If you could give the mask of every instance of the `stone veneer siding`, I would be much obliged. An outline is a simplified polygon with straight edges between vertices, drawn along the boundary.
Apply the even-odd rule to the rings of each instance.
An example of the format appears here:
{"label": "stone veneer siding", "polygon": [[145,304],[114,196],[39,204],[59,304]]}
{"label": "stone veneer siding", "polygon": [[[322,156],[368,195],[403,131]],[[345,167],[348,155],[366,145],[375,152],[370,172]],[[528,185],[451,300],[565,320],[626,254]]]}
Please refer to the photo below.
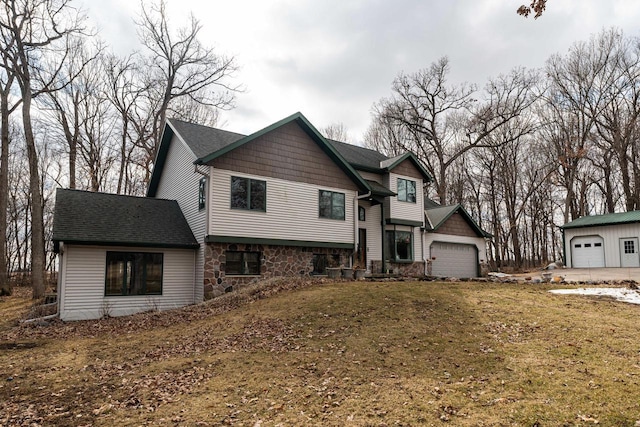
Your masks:
{"label": "stone veneer siding", "polygon": [[[421,277],[425,275],[425,265],[423,261],[399,263],[388,261],[385,263],[386,269],[390,273],[410,277]],[[371,263],[372,273],[387,273],[382,271],[382,262],[379,260],[372,260]]]}
{"label": "stone veneer siding", "polygon": [[[341,265],[349,265],[352,250],[346,249],[281,246],[250,244],[207,243],[205,250],[204,281],[204,295],[205,299],[213,298],[229,291],[236,290],[251,283],[268,278],[282,276],[309,276],[313,270],[313,254],[325,254],[329,257],[333,254],[339,254]],[[226,257],[224,253],[228,250],[233,251],[261,252],[261,270],[260,275],[243,276],[239,275],[227,276],[225,272]]]}

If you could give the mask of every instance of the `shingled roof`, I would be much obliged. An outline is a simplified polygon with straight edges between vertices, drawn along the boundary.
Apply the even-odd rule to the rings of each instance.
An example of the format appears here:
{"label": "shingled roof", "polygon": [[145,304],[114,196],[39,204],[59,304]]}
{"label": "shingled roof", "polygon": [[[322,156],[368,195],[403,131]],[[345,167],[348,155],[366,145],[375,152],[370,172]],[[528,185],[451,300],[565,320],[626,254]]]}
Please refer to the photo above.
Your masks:
{"label": "shingled roof", "polygon": [[[421,163],[411,152],[392,158],[374,150],[342,142],[324,138],[302,114],[298,112],[250,135],[245,135],[174,119],[168,119],[155,161],[154,169],[148,187],[147,196],[155,197],[171,140],[176,133],[195,155],[194,164],[205,164],[226,153],[284,124],[295,121],[299,124],[330,158],[364,191],[381,192],[371,188],[356,170],[378,173],[388,172],[406,159],[412,161],[427,181],[433,180]],[[389,189],[385,189],[385,193],[391,193]]]}
{"label": "shingled roof", "polygon": [[178,248],[197,248],[198,244],[176,201],[169,200],[108,194],[66,189],[58,189],[56,193],[55,215],[53,225],[54,251],[58,251],[60,242],[87,245],[127,246]]}
{"label": "shingled roof", "polygon": [[375,171],[379,171],[381,168],[380,163],[389,158],[385,155],[374,150],[346,143],[334,140],[328,139],[326,140],[342,155],[344,159],[357,169],[361,169]]}
{"label": "shingled roof", "polygon": [[198,159],[202,158],[231,144],[245,137],[245,135],[240,134],[206,126],[191,123],[175,119],[168,119],[167,122],[188,146]]}
{"label": "shingled roof", "polygon": [[456,205],[440,206],[425,209],[425,214],[427,219],[425,228],[428,231],[436,232],[450,217],[458,212],[474,231],[481,237],[493,237],[491,234],[481,229],[464,208],[459,204]]}

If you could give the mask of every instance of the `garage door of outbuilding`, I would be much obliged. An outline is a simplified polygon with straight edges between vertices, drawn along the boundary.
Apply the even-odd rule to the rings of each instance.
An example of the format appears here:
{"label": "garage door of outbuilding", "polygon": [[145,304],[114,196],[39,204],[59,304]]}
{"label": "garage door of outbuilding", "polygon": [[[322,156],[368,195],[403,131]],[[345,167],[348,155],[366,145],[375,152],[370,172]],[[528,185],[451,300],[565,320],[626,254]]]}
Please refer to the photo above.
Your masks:
{"label": "garage door of outbuilding", "polygon": [[605,267],[604,246],[603,238],[599,236],[581,236],[579,237],[574,237],[571,241],[572,268],[594,268]]}
{"label": "garage door of outbuilding", "polygon": [[478,260],[477,249],[475,245],[441,242],[433,242],[430,247],[430,252],[432,259],[432,273],[435,276],[452,277],[466,278],[478,276]]}

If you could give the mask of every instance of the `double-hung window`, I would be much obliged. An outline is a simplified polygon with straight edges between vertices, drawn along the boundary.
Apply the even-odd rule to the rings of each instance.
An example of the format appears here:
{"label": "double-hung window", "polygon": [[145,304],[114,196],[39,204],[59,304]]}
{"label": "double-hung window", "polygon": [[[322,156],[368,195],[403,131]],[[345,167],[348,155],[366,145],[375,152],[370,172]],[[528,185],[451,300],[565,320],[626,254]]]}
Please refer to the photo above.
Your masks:
{"label": "double-hung window", "polygon": [[325,190],[319,190],[319,217],[340,220],[345,220],[345,193],[334,192]]}
{"label": "double-hung window", "polygon": [[125,252],[116,252],[108,251],[106,255],[106,263],[105,296],[155,295],[162,295],[163,260],[163,253]]}
{"label": "double-hung window", "polygon": [[260,252],[249,252],[225,251],[226,261],[225,273],[228,275],[260,275]]}
{"label": "double-hung window", "polygon": [[401,178],[397,178],[397,199],[400,201],[407,202],[416,203],[416,182],[414,181]]}
{"label": "double-hung window", "polygon": [[413,233],[406,231],[397,231],[391,230],[386,232],[387,242],[387,248],[388,252],[387,255],[389,260],[404,262],[413,261]]}
{"label": "double-hung window", "polygon": [[231,209],[238,209],[262,211],[266,211],[266,183],[265,181],[241,177],[231,176]]}

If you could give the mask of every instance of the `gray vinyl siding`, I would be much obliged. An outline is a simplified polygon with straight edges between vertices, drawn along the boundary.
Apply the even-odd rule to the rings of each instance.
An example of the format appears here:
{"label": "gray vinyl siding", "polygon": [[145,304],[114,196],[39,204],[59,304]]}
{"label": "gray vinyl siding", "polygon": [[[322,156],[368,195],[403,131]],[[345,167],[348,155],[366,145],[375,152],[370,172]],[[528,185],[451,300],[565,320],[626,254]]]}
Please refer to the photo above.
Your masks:
{"label": "gray vinyl siding", "polygon": [[204,294],[203,288],[204,276],[204,239],[206,231],[206,213],[211,201],[205,200],[205,209],[199,209],[198,198],[199,182],[203,175],[195,172],[194,167],[195,156],[178,137],[174,136],[171,142],[156,194],[157,198],[169,199],[177,201],[196,239],[200,245],[196,255],[195,282],[196,302],[202,301]]}
{"label": "gray vinyl siding", "polygon": [[[64,245],[61,273],[61,284],[60,318],[65,321],[70,320],[96,319],[106,315],[111,316],[122,316],[152,310],[165,310],[180,307],[194,303],[193,273],[196,251],[187,249],[161,249]],[[162,295],[144,296],[105,296],[106,251],[147,252],[163,252],[163,272]]]}
{"label": "gray vinyl siding", "polygon": [[633,224],[624,224],[604,226],[598,226],[570,229],[566,229],[564,242],[565,246],[566,262],[567,267],[573,267],[571,252],[571,242],[574,237],[583,236],[599,236],[603,238],[604,244],[605,267],[621,267],[620,246],[620,239],[627,238],[640,237],[640,224],[635,223]]}
{"label": "gray vinyl siding", "polygon": [[418,221],[424,221],[423,183],[421,179],[417,179],[413,177],[394,174],[393,172],[389,174],[388,188],[395,193],[397,193],[397,184],[398,178],[409,180],[416,182],[416,203],[399,201],[397,196],[389,198],[390,204],[389,209],[389,217],[391,218]]}
{"label": "gray vinyl siding", "polygon": [[381,218],[381,212],[380,205],[371,206],[370,202],[360,200],[359,205],[365,207],[365,222],[359,222],[359,228],[365,228],[367,235],[367,269],[371,271],[371,261],[375,260],[380,261],[382,257]]}
{"label": "gray vinyl siding", "polygon": [[[212,173],[213,178],[209,194],[213,205],[209,210],[211,216],[210,225],[210,234],[215,235],[318,242],[354,243],[354,202],[356,191],[291,181],[218,169],[213,168]],[[253,211],[230,208],[230,185],[232,176],[247,177],[266,181],[266,211]],[[319,218],[319,190],[327,190],[345,193],[345,220]]]}

